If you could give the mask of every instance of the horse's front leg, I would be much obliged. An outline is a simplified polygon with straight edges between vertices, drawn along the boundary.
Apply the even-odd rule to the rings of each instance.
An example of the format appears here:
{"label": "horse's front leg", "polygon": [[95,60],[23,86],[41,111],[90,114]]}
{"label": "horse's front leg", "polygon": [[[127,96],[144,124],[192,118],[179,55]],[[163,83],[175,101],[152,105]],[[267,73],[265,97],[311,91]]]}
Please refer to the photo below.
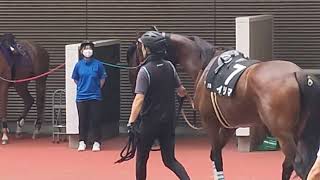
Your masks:
{"label": "horse's front leg", "polygon": [[8,97],[8,92],[9,84],[5,82],[1,81],[3,82],[0,82],[0,117],[2,124],[2,144],[7,144],[8,142],[8,133],[9,131],[6,118],[7,105]]}
{"label": "horse's front leg", "polygon": [[235,130],[236,129],[232,129],[220,128],[219,134],[216,141],[214,141],[215,145],[213,146],[211,150],[210,157],[212,161],[213,165],[214,176],[214,180],[224,180],[223,164],[222,151],[223,147],[225,146],[232,135],[234,134]]}
{"label": "horse's front leg", "polygon": [[26,117],[33,104],[34,100],[32,96],[30,94],[28,90],[28,83],[23,83],[21,84],[15,84],[15,88],[19,96],[23,99],[24,105],[24,109],[22,113],[17,121],[16,133],[16,137],[21,137],[22,130],[25,120]]}
{"label": "horse's front leg", "polygon": [[204,121],[210,142],[211,145],[210,158],[212,162],[212,168],[213,180],[224,180],[223,166],[222,151],[223,148],[230,136],[233,134],[234,130],[221,129],[221,128],[218,121],[217,121],[216,117],[213,117],[213,113],[209,113],[203,114],[200,113],[202,120]]}
{"label": "horse's front leg", "polygon": [[35,128],[33,134],[33,139],[35,139],[38,135],[40,132],[41,126],[44,119],[45,100],[46,84],[46,78],[41,78],[36,81],[36,91],[37,99],[36,97],[37,114],[37,118],[35,122]]}

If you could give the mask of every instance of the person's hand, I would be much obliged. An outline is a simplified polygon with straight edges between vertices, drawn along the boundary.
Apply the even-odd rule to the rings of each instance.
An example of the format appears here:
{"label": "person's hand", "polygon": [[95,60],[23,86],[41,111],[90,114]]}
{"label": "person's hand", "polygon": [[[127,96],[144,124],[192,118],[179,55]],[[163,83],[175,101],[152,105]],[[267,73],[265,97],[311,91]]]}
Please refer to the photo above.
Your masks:
{"label": "person's hand", "polygon": [[133,132],[134,124],[136,123],[132,122],[130,124],[130,121],[127,125],[128,134],[132,134]]}
{"label": "person's hand", "polygon": [[181,96],[183,97],[177,96],[179,104],[182,103],[182,105],[184,101],[186,97],[187,96]]}
{"label": "person's hand", "polygon": [[183,97],[185,97],[187,94],[187,92],[184,86],[182,85],[178,88],[177,92],[178,96]]}

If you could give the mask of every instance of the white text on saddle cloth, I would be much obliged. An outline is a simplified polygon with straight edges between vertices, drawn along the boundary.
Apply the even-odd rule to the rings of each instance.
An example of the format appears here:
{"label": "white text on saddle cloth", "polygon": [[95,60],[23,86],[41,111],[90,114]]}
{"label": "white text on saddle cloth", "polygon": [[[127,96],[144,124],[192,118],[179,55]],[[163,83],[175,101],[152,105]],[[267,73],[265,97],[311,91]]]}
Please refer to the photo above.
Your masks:
{"label": "white text on saddle cloth", "polygon": [[233,89],[229,87],[226,86],[230,83],[230,82],[235,76],[235,75],[239,73],[246,68],[246,66],[239,64],[235,64],[233,67],[235,70],[230,74],[226,80],[225,79],[224,85],[222,85],[215,89],[217,90],[219,94],[226,95],[227,93],[227,96],[231,96],[231,94],[233,91]]}
{"label": "white text on saddle cloth", "polygon": [[233,91],[233,89],[223,85],[222,85],[217,88],[215,89],[217,90],[219,94],[224,95],[228,94],[226,95],[231,96],[231,94]]}

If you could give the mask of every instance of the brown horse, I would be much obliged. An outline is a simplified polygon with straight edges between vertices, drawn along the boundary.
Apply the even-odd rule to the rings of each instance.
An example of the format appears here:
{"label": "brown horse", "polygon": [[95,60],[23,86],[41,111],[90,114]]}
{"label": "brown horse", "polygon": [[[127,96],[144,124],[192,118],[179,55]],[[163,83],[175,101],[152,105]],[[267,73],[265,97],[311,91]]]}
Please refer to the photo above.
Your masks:
{"label": "brown horse", "polygon": [[[5,34],[2,39],[0,46],[0,75],[2,79],[0,81],[0,118],[2,122],[2,130],[3,134],[2,139],[2,144],[6,144],[8,141],[8,132],[6,114],[8,95],[8,90],[10,86],[14,87],[18,94],[23,99],[24,105],[24,109],[17,122],[16,136],[20,136],[25,119],[34,102],[33,98],[28,91],[28,82],[15,83],[11,83],[5,80],[6,79],[10,80],[27,78],[39,75],[48,71],[49,67],[49,56],[46,50],[33,42],[27,41],[22,41],[16,42],[14,36],[11,34]],[[37,118],[34,123],[35,127],[33,134],[33,138],[36,138],[40,130],[44,117],[45,94],[46,86],[46,77],[42,77],[36,80],[36,92]]]}
{"label": "brown horse", "polygon": [[[289,180],[294,169],[301,178],[305,179],[314,160],[320,137],[320,131],[319,112],[316,108],[320,103],[320,86],[318,80],[314,77],[306,73],[299,67],[293,63],[286,61],[272,60],[274,61],[263,62],[253,65],[246,69],[239,79],[234,95],[230,97],[217,96],[216,101],[222,114],[231,127],[227,128],[221,124],[213,108],[212,95],[209,90],[205,87],[205,81],[209,70],[212,65],[214,60],[212,60],[208,63],[205,59],[212,59],[213,54],[218,55],[223,51],[213,51],[211,58],[209,53],[203,53],[203,43],[197,43],[189,38],[176,34],[170,34],[167,39],[170,46],[175,53],[175,58],[173,62],[181,65],[184,69],[195,81],[195,95],[194,100],[196,108],[200,111],[201,120],[206,128],[208,134],[212,145],[210,157],[214,164],[214,169],[218,174],[223,176],[222,149],[238,127],[252,126],[261,124],[266,126],[273,136],[275,136],[279,141],[281,149],[285,156],[282,166],[282,180]],[[210,53],[210,46],[207,48]]]}

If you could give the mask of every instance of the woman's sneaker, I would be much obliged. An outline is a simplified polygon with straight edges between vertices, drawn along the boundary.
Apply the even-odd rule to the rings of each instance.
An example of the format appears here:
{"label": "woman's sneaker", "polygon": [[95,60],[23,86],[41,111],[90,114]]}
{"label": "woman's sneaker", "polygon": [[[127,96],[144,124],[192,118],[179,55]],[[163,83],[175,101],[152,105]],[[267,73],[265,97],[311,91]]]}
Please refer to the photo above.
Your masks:
{"label": "woman's sneaker", "polygon": [[78,151],[84,151],[86,149],[86,145],[84,141],[81,141],[79,142]]}
{"label": "woman's sneaker", "polygon": [[97,152],[95,151],[100,151],[100,143],[96,142],[94,142],[92,149],[92,151]]}

